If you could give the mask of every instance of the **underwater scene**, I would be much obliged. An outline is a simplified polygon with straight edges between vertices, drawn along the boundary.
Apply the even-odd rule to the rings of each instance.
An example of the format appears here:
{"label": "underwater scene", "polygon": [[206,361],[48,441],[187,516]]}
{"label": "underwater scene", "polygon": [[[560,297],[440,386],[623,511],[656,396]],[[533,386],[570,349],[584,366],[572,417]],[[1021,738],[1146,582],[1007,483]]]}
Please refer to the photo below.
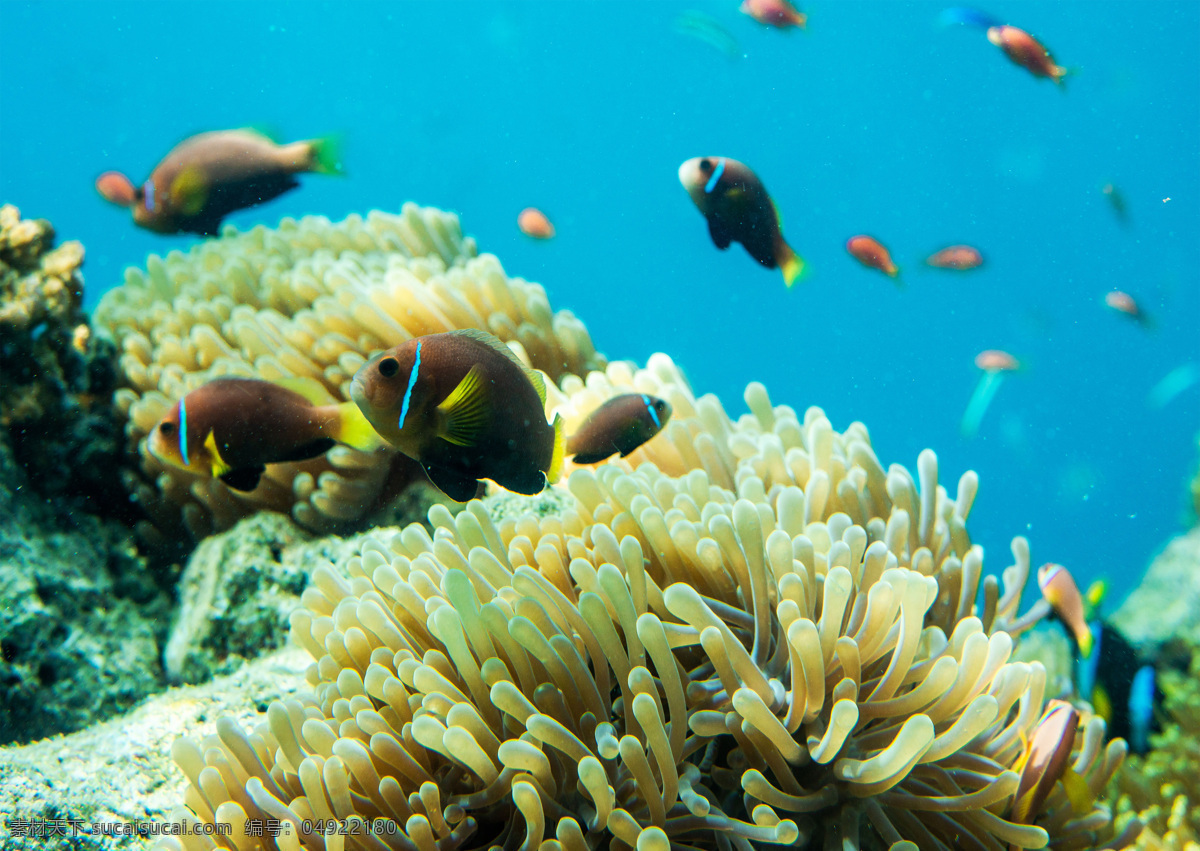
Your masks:
{"label": "underwater scene", "polygon": [[0,0],[0,715],[0,849],[201,851],[684,851],[1200,848],[1200,3],[841,0],[262,2]]}

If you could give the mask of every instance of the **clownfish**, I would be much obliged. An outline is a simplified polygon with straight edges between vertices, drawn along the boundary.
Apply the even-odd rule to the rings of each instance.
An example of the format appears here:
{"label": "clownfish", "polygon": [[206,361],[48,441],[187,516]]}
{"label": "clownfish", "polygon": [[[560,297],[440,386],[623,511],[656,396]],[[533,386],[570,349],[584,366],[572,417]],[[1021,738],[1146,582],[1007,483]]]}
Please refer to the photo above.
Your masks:
{"label": "clownfish", "polygon": [[158,423],[147,438],[147,449],[157,460],[168,466],[219,479],[234,490],[250,491],[256,488],[267,464],[308,460],[324,454],[337,442],[368,451],[385,445],[353,402],[337,403],[324,387],[312,379],[286,379],[278,383],[248,378],[217,378],[185,395]]}
{"label": "clownfish", "polygon": [[895,280],[899,273],[899,269],[892,260],[889,251],[875,238],[865,235],[858,235],[850,238],[846,244],[847,252],[863,265],[880,271]]}
{"label": "clownfish", "polygon": [[754,259],[766,268],[779,268],[788,287],[792,286],[804,270],[804,262],[784,240],[776,208],[758,177],[744,164],[726,157],[700,157],[686,160],[678,170],[679,180],[698,209],[706,218],[711,238],[718,249],[725,250],[733,241],[740,242]]}
{"label": "clownfish", "polygon": [[355,373],[350,394],[366,418],[390,445],[421,464],[431,482],[453,500],[463,502],[475,497],[481,479],[490,479],[508,490],[534,496],[559,477],[565,450],[561,416],[548,423],[545,414],[545,384],[540,374],[524,366],[501,340],[483,331],[469,329],[418,337],[374,356]]}
{"label": "clownfish", "polygon": [[534,239],[552,239],[555,235],[555,228],[546,215],[536,208],[530,207],[522,210],[518,215],[517,224],[522,233]]}
{"label": "clownfish", "polygon": [[1063,623],[1074,637],[1082,657],[1087,658],[1091,654],[1093,647],[1093,638],[1086,621],[1084,600],[1073,577],[1067,569],[1060,564],[1048,563],[1041,566],[1038,571],[1038,584],[1045,599],[1050,605],[1054,613]]}
{"label": "clownfish", "polygon": [[1150,317],[1141,307],[1137,300],[1126,292],[1115,290],[1105,294],[1105,304],[1110,308],[1129,317],[1144,328],[1152,328],[1154,324]]}
{"label": "clownfish", "polygon": [[96,190],[107,200],[119,206],[133,208],[134,223],[146,229],[165,234],[188,232],[206,236],[216,235],[224,217],[237,210],[267,202],[297,187],[296,173],[338,174],[341,170],[336,144],[330,139],[316,139],[280,145],[253,129],[205,132],[186,139],[169,152],[140,187],[135,187],[126,175],[110,171],[97,178]]}
{"label": "clownfish", "polygon": [[1023,756],[1015,768],[1019,774],[1018,786],[1008,818],[1014,823],[1032,824],[1041,811],[1043,805],[1057,782],[1062,781],[1072,805],[1077,812],[1083,812],[1090,806],[1091,798],[1086,781],[1068,766],[1080,715],[1070,704],[1060,700],[1051,700],[1032,733]]}
{"label": "clownfish", "polygon": [[793,26],[804,29],[807,21],[806,15],[798,10],[787,0],[743,0],[739,10],[760,23],[782,29]]}
{"label": "clownfish", "polygon": [[1143,663],[1137,651],[1116,627],[1099,619],[1089,622],[1089,630],[1093,638],[1093,650],[1089,658],[1077,660],[1074,668],[1075,688],[1078,698],[1092,704],[1094,712],[1105,720],[1109,738],[1126,738],[1132,753],[1143,754],[1149,747],[1149,736],[1159,727],[1156,713],[1163,696],[1157,688],[1156,672],[1153,665]]}
{"label": "clownfish", "polygon": [[1057,65],[1050,53],[1040,42],[1027,32],[1011,25],[1002,24],[990,27],[987,31],[987,39],[994,45],[1000,48],[1013,63],[1024,68],[1036,77],[1050,79],[1056,84],[1061,85],[1068,72],[1067,68]]}
{"label": "clownfish", "polygon": [[577,464],[590,464],[600,462],[619,452],[621,457],[625,457],[659,433],[666,424],[672,412],[670,404],[663,399],[645,394],[618,395],[606,401],[590,414],[579,428],[567,441],[566,454]]}
{"label": "clownfish", "polygon": [[929,256],[926,260],[926,264],[932,267],[951,270],[964,271],[980,267],[984,263],[981,251],[969,245],[953,245],[942,249]]}

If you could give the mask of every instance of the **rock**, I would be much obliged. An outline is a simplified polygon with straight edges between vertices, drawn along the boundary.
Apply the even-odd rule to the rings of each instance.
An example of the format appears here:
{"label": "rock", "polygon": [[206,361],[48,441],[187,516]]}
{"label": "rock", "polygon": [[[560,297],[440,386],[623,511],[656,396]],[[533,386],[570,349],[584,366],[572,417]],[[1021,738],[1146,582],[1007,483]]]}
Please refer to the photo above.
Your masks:
{"label": "rock", "polygon": [[23,820],[78,819],[83,823],[123,824],[152,821],[160,828],[180,802],[187,780],[169,757],[172,744],[183,734],[199,740],[213,733],[216,717],[229,715],[245,728],[257,722],[271,700],[286,698],[305,686],[303,672],[312,661],[305,652],[291,647],[251,663],[234,675],[217,678],[201,686],[174,688],[149,699],[127,716],[95,725],[83,731],[30,744],[0,749],[0,847],[8,851],[107,851],[149,848],[153,838],[113,837],[68,830],[65,837],[38,839],[15,835]]}
{"label": "rock", "polygon": [[146,563],[135,551],[130,531],[116,523],[72,511],[60,511],[33,492],[7,444],[0,433],[0,613],[0,744],[22,742],[77,729],[122,712],[163,686],[159,649],[169,602]]}
{"label": "rock", "polygon": [[1153,561],[1137,587],[1125,600],[1110,621],[1136,646],[1160,646],[1172,640],[1194,645],[1200,643],[1200,526],[1185,534],[1175,537]]}

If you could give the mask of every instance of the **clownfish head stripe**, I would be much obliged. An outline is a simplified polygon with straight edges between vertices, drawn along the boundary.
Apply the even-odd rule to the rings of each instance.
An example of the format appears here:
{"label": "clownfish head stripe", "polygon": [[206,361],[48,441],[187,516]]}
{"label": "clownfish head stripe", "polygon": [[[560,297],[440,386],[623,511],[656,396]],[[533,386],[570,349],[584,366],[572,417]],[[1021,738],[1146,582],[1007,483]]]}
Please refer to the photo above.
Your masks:
{"label": "clownfish head stripe", "polygon": [[710,194],[715,188],[725,170],[726,164],[726,159],[721,156],[716,167],[706,183],[704,189],[705,194]]}
{"label": "clownfish head stripe", "polygon": [[151,212],[155,212],[155,188],[152,180],[147,180],[143,187],[144,200],[146,209]]}
{"label": "clownfish head stripe", "polygon": [[410,405],[412,393],[417,380],[421,361],[421,343],[417,343],[415,357],[415,362],[411,371],[407,387],[403,397],[399,421],[399,428],[403,429],[408,409]]}
{"label": "clownfish head stripe", "polygon": [[1043,590],[1047,588],[1052,581],[1064,568],[1060,565],[1054,565],[1051,570],[1047,571],[1043,576],[1039,576],[1039,585]]}
{"label": "clownfish head stripe", "polygon": [[646,406],[656,428],[656,429],[660,429],[663,427],[654,404],[648,395],[642,394],[641,398]]}
{"label": "clownfish head stripe", "polygon": [[188,434],[185,399],[181,399],[179,403],[179,441],[180,453],[185,467],[190,466],[188,446]]}

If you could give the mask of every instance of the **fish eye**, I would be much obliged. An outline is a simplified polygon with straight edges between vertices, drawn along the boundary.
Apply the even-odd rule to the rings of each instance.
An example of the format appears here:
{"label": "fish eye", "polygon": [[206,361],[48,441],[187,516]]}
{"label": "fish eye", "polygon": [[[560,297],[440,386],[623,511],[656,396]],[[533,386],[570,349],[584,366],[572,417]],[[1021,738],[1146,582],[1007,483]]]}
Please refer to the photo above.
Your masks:
{"label": "fish eye", "polygon": [[706,174],[712,171],[713,167],[712,163],[709,159],[705,158],[700,161],[699,166],[700,170]]}
{"label": "fish eye", "polygon": [[160,423],[159,428],[160,432],[165,436],[169,436],[174,433],[175,427],[173,423],[169,421],[164,421]]}
{"label": "fish eye", "polygon": [[381,375],[386,378],[390,378],[395,377],[398,373],[400,368],[397,359],[389,356],[382,359],[379,363],[378,368]]}

